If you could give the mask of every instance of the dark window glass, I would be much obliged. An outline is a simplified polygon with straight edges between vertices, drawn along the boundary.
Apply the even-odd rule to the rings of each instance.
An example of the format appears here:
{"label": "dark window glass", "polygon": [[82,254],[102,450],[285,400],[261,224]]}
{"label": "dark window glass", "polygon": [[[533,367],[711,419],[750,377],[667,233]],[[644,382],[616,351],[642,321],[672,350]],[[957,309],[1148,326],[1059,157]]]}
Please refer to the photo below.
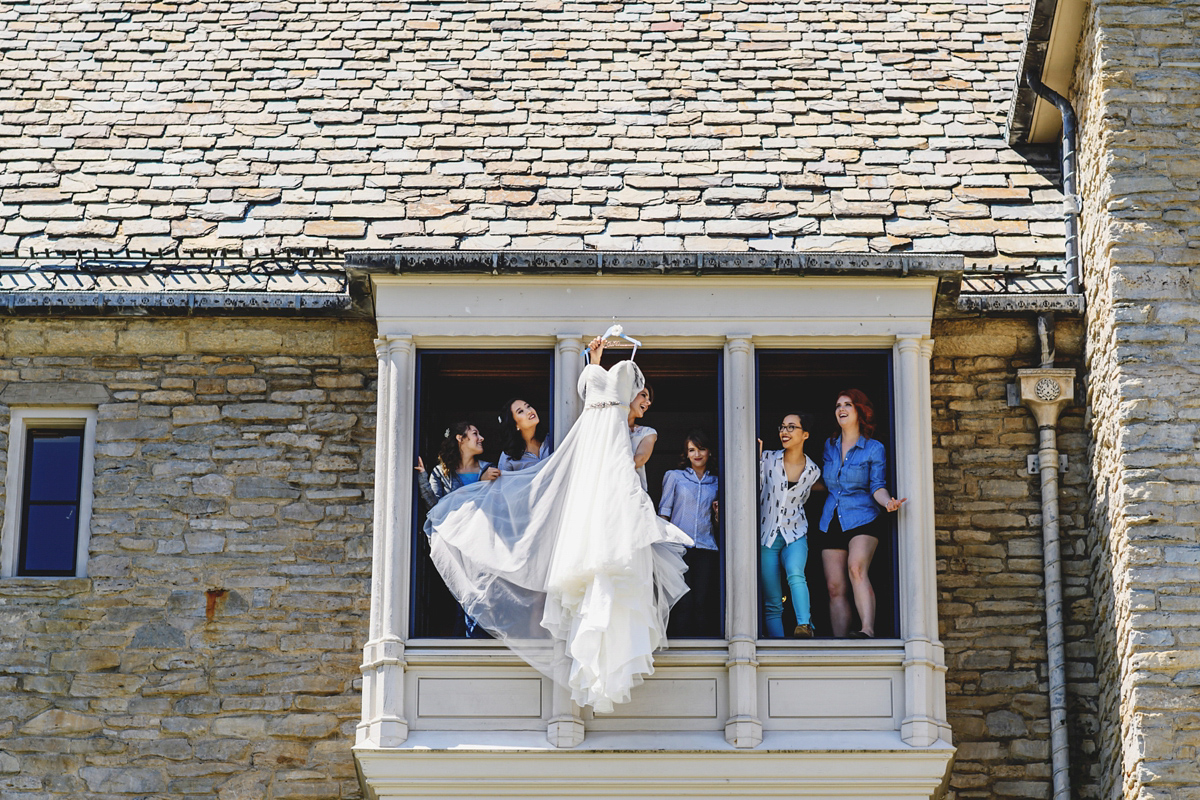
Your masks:
{"label": "dark window glass", "polygon": [[82,469],[82,430],[30,429],[28,433],[25,463],[23,508],[20,540],[18,574],[28,576],[69,576],[74,574],[79,520],[80,489]]}
{"label": "dark window glass", "polygon": [[[758,435],[767,451],[781,448],[778,427],[784,416],[791,413],[808,413],[814,415],[814,429],[805,445],[805,451],[818,467],[823,467],[823,449],[827,439],[839,433],[833,411],[840,390],[860,388],[872,402],[875,416],[874,438],[885,446],[887,462],[886,480],[889,490],[896,493],[893,391],[890,351],[803,351],[758,350]],[[885,514],[889,538],[879,541],[868,571],[876,599],[875,638],[899,637],[899,601],[898,550],[894,514]],[[817,638],[832,637],[830,606],[819,527],[826,493],[815,489],[805,507],[809,530],[809,552],[805,571],[810,597],[812,622]],[[791,637],[795,621],[790,596],[785,601],[783,620],[786,639]],[[851,631],[861,627],[851,594]]]}
{"label": "dark window glass", "polygon": [[[500,406],[511,397],[519,397],[532,405],[553,430],[552,388],[554,355],[552,351],[424,351],[418,354],[417,379],[417,452],[429,472],[435,467],[444,431],[455,422],[468,421],[477,426],[485,439],[482,460],[495,464],[500,458],[500,421],[497,416]],[[465,617],[431,561],[428,541],[423,529],[428,509],[414,489],[414,508],[411,629],[415,637],[456,637],[491,638]]]}
{"label": "dark window glass", "polygon": [[[721,464],[723,456],[722,393],[722,351],[693,351],[638,349],[636,360],[653,392],[652,403],[641,423],[657,430],[657,438],[652,456],[646,464],[647,490],[656,507],[660,507],[665,472],[684,467],[683,458],[688,433],[697,428],[707,436],[712,447],[712,471],[718,478],[718,490],[723,486]],[[684,554],[690,568],[684,577],[691,589],[672,610],[669,619],[668,636],[673,639],[698,638],[721,638],[724,634],[724,579],[725,545],[721,517],[717,513],[713,532],[718,551],[690,549]],[[606,352],[601,365],[607,368],[630,355],[628,350],[617,349]]]}

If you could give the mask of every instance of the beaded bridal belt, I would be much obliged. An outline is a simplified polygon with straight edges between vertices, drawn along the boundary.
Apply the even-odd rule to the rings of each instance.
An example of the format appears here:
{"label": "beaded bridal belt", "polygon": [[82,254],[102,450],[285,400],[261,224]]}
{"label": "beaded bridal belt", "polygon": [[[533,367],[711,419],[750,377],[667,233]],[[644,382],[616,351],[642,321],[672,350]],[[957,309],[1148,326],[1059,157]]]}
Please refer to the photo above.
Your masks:
{"label": "beaded bridal belt", "polygon": [[615,401],[592,403],[585,405],[584,409],[592,409],[627,406],[628,404]]}

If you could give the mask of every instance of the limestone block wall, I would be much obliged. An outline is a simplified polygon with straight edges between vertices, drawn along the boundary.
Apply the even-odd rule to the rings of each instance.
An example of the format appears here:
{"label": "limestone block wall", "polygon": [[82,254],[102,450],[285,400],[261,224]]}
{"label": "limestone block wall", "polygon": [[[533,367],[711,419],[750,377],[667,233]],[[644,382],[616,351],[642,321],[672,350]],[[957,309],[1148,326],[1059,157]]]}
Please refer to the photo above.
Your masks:
{"label": "limestone block wall", "polygon": [[[88,580],[0,580],[0,790],[7,800],[92,797],[251,798],[357,798],[350,749],[359,712],[358,669],[368,621],[375,361],[370,323],[41,319],[0,323],[0,384],[22,381],[97,383],[112,394],[100,411],[92,550]],[[948,664],[948,706],[959,754],[950,780],[950,798],[1043,798],[1049,787],[1038,481],[1022,471],[1036,439],[1031,417],[1005,402],[1005,387],[1037,351],[1032,319],[953,318],[936,321],[933,378],[939,605]],[[1071,703],[1077,797],[1097,797],[1095,757],[1096,699],[1088,551],[1081,536],[1087,480],[1081,410],[1064,416],[1061,441],[1070,461],[1063,492]],[[1058,344],[1064,364],[1079,356],[1081,332],[1063,321]],[[8,442],[8,409],[0,406],[0,454]]]}
{"label": "limestone block wall", "polygon": [[1200,10],[1194,3],[1101,2],[1089,5],[1072,96],[1081,116],[1081,192],[1084,200],[1083,237],[1088,315],[1087,359],[1095,506],[1092,520],[1093,592],[1098,602],[1099,661],[1102,673],[1104,798],[1194,797],[1200,784],[1200,610],[1200,558],[1196,482],[1200,475],[1196,444],[1200,431],[1200,306],[1197,302],[1196,270],[1200,265],[1200,133],[1194,123],[1200,111],[1200,88],[1194,67]]}
{"label": "limestone block wall", "polygon": [[[360,710],[358,674],[369,602],[375,363],[371,325],[344,321],[247,322],[202,319],[183,321],[10,321],[0,324],[0,389],[12,382],[41,383],[49,400],[62,382],[99,384],[112,398],[99,407],[89,577],[85,579],[0,579],[0,795],[10,798],[148,797],[242,799],[359,797],[350,746]],[[8,449],[9,409],[0,405],[0,461]]]}
{"label": "limestone block wall", "polygon": [[[1038,366],[1040,355],[1034,319],[957,318],[935,324],[935,346],[931,365],[940,632],[946,650],[948,711],[958,752],[950,782],[950,798],[1046,798],[1051,792],[1039,477],[1026,475],[1026,456],[1037,451],[1037,427],[1026,409],[1008,407],[1006,385],[1015,381],[1017,368]],[[1059,445],[1070,465],[1061,478],[1061,517],[1073,798],[1099,797],[1095,732],[1099,726],[1093,628],[1094,608],[1090,584],[1091,557],[1085,532],[1088,503],[1087,434],[1083,427],[1083,408],[1065,410],[1059,426]],[[1082,347],[1082,328],[1078,321],[1064,320],[1058,324],[1059,366],[1077,366]]]}
{"label": "limestone block wall", "polygon": [[342,247],[905,251],[965,254],[970,268],[1054,270],[1062,259],[1063,237],[1056,159],[1045,147],[1016,153],[1002,135],[1021,41],[1024,8],[994,0],[971,3],[716,0],[613,3],[565,0],[425,2],[234,2],[174,3],[49,0],[0,9],[0,253],[133,249],[265,251],[288,247]]}

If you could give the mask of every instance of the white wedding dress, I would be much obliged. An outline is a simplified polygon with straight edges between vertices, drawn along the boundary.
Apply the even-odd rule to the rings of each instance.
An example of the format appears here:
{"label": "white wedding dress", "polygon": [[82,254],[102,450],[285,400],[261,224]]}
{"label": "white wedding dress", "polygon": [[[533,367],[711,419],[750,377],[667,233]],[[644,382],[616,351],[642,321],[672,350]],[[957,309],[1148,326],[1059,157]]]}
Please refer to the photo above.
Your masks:
{"label": "white wedding dress", "polygon": [[570,689],[574,702],[603,713],[629,700],[631,689],[653,672],[653,652],[666,644],[666,623],[671,606],[687,591],[681,554],[692,539],[658,515],[634,468],[627,417],[629,402],[644,385],[644,378],[633,361],[620,361],[609,372],[596,365],[585,366],[578,385],[586,406],[572,429],[550,457],[529,468],[454,491],[431,509],[426,526],[433,562],[465,612],[539,671]]}

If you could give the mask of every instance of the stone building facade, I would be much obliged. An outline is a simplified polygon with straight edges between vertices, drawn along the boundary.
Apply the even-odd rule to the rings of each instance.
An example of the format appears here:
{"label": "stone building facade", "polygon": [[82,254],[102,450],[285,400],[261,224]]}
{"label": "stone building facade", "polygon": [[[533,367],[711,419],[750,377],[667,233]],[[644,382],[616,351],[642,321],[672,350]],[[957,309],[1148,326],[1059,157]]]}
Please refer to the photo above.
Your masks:
{"label": "stone building facade", "polygon": [[[1055,147],[1006,141],[1005,124],[1027,33],[1022,9],[1003,4],[707,2],[590,4],[535,0],[500,3],[155,3],[56,0],[0,10],[0,459],[9,451],[11,407],[91,404],[97,409],[94,498],[86,578],[0,578],[0,797],[346,798],[363,796],[353,756],[371,593],[378,376],[370,294],[339,283],[350,303],[338,310],[206,314],[194,297],[314,289],[289,273],[289,249],[950,254],[964,257],[963,294],[1058,291],[1064,251],[1061,180]],[[1078,368],[1087,394],[1060,422],[1071,778],[1075,797],[1191,798],[1197,790],[1197,539],[1189,503],[1194,466],[1192,269],[1197,265],[1193,6],[1110,2],[1085,9],[1070,97],[1079,111],[1085,318],[1059,317],[1056,365]],[[1007,399],[1018,369],[1040,364],[1034,315],[966,312],[943,290],[932,323],[931,396],[938,617],[954,760],[944,787],[949,798],[1048,797],[1051,791],[1039,489],[1025,462],[1038,448],[1034,419]],[[146,291],[194,295],[180,310],[128,311]],[[213,270],[239,258],[237,274]]]}
{"label": "stone building facade", "polygon": [[[3,788],[12,797],[360,797],[350,749],[359,712],[359,672],[369,594],[375,362],[370,323],[314,320],[100,320],[61,322],[11,319],[3,328],[4,362],[5,387],[36,384],[51,397],[82,385],[101,387],[109,399],[100,405],[89,576],[65,580],[8,578],[3,581]],[[964,319],[939,322],[932,366],[938,527],[939,610],[947,652],[949,716],[958,750],[948,797],[1045,797],[1048,779],[1036,478],[1020,475],[1036,432],[1028,414],[1004,401],[1014,367],[1035,364],[1036,337],[1029,321]],[[1075,410],[1062,426],[1069,463],[1063,509],[1077,533],[1068,552],[1072,709],[1080,796],[1099,796],[1094,733],[1099,723],[1089,580],[1091,558],[1081,533],[1087,500],[1082,413]],[[1079,352],[1077,333],[1059,339],[1063,354]]]}
{"label": "stone building facade", "polygon": [[1196,28],[1200,13],[1193,5],[1095,3],[1083,17],[1073,94],[1081,121],[1081,188],[1086,249],[1091,254],[1087,282],[1089,321],[1086,349],[1092,470],[1093,595],[1098,603],[1097,630],[1103,686],[1101,746],[1105,797],[1191,797],[1200,792],[1196,723],[1200,716],[1200,601],[1194,589],[1200,573],[1200,546],[1194,501],[1197,462],[1195,438],[1197,304],[1194,283],[1200,255],[1197,165],[1200,137],[1192,123],[1200,98],[1195,79]]}

